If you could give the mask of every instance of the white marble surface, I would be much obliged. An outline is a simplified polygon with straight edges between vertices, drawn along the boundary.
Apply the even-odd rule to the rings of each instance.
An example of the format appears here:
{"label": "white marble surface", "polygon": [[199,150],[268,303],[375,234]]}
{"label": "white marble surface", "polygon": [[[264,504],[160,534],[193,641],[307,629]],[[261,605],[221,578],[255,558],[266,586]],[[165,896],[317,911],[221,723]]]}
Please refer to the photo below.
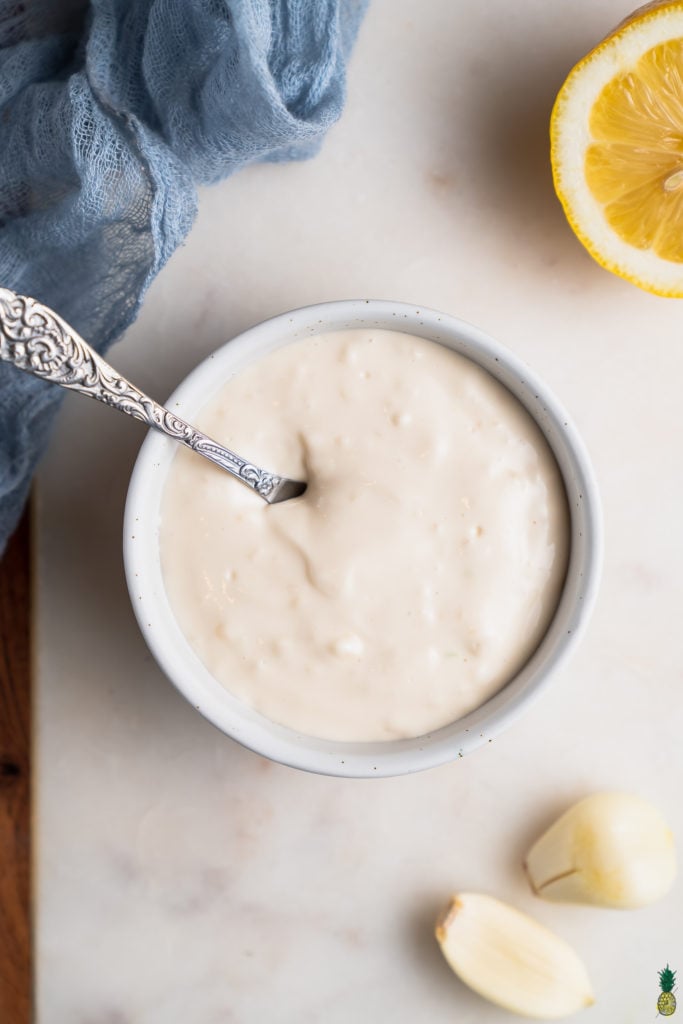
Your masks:
{"label": "white marble surface", "polygon": [[599,999],[585,1021],[628,1024],[655,1019],[657,971],[668,961],[683,971],[682,890],[646,911],[619,913],[545,904],[529,895],[519,865],[525,846],[555,812],[580,795],[605,787],[631,788],[662,805],[683,844],[681,745],[683,734],[683,576],[681,439],[683,435],[683,305],[649,296],[598,269],[575,241],[553,196],[547,161],[547,122],[552,99],[568,68],[626,10],[619,0],[530,0],[513,7],[501,0],[477,4],[373,0],[351,65],[348,109],[318,158],[308,164],[255,167],[202,194],[199,218],[189,240],[153,285],[138,321],[111,359],[153,393],[163,398],[193,365],[229,336],[270,314],[309,302],[340,297],[389,297],[434,306],[471,320],[516,350],[552,385],[573,413],[593,456],[604,498],[607,548],[603,587],[589,634],[555,686],[512,731],[459,763],[414,777],[364,783],[308,776],[267,763],[224,738],[188,707],[156,669],[136,629],[123,582],[119,533],[126,483],[141,436],[139,427],[94,404],[69,397],[40,479],[39,535],[37,757],[37,980],[39,1024],[253,1024],[502,1023],[512,1018],[471,994],[449,973],[431,937],[434,915],[454,888],[484,889],[517,903],[572,941],[588,963]]}

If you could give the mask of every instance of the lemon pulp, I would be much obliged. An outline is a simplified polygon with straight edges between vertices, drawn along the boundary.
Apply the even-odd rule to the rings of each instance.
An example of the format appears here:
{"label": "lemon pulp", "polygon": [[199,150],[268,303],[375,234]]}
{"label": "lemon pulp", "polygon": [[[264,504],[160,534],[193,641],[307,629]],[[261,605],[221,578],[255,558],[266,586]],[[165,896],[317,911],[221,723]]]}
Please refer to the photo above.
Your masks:
{"label": "lemon pulp", "polygon": [[603,208],[605,218],[614,232],[625,242],[641,250],[650,250],[662,259],[683,264],[683,39],[678,38],[661,43],[645,52],[631,70],[619,73],[600,91],[589,115],[590,142],[585,154],[585,174],[588,188]]}

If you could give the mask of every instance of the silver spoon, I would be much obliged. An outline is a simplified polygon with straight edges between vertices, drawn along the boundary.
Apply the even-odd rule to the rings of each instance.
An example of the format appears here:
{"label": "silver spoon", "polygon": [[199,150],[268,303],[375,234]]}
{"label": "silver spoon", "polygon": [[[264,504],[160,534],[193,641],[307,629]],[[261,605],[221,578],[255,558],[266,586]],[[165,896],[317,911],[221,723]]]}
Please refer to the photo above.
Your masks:
{"label": "silver spoon", "polygon": [[19,295],[7,289],[0,288],[0,358],[35,376],[96,399],[139,420],[174,439],[223,468],[256,492],[270,505],[302,495],[306,488],[306,483],[277,475],[262,469],[216,442],[150,398],[119,374],[86,343],[72,328],[53,311],[32,298]]}

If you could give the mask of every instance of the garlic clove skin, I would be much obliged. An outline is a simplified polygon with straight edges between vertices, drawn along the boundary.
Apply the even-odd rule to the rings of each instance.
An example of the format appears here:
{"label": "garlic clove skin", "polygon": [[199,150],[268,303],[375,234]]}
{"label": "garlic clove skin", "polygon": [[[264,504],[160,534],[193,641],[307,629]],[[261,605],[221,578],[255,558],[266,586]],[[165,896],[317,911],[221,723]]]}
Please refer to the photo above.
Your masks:
{"label": "garlic clove skin", "polygon": [[594,1003],[592,988],[585,967],[571,946],[533,919],[514,908],[487,895],[474,893],[463,893],[453,897],[436,925],[436,936],[444,956],[452,969],[463,982],[484,998],[512,1012],[534,1019],[558,1020]]}
{"label": "garlic clove skin", "polygon": [[647,905],[663,897],[671,888],[676,876],[676,856],[673,834],[658,810],[640,797],[628,793],[608,792],[592,795],[576,803],[556,821],[532,847],[526,859],[525,868],[534,892],[547,900],[575,902],[617,908],[635,908]]}

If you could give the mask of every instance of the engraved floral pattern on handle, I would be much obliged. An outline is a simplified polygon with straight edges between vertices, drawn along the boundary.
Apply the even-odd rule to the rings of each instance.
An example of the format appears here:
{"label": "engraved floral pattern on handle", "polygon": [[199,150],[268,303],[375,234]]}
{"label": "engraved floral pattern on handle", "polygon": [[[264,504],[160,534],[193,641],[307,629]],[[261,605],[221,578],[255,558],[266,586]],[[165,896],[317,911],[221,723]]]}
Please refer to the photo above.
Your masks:
{"label": "engraved floral pattern on handle", "polygon": [[40,378],[92,397],[125,413],[168,435],[227,470],[267,499],[281,482],[282,478],[261,469],[219,444],[160,405],[119,374],[53,311],[31,298],[0,288],[0,358]]}

